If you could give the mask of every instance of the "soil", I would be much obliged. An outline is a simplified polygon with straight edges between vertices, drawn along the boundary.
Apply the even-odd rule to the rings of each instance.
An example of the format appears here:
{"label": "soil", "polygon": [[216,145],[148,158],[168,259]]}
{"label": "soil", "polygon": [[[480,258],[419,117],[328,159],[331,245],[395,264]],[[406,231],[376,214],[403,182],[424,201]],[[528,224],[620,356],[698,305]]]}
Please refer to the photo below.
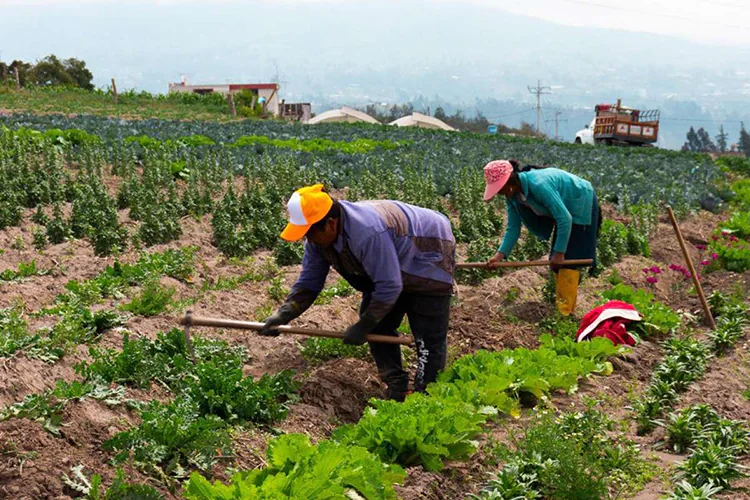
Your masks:
{"label": "soil", "polygon": [[[216,466],[216,479],[227,479],[227,465],[244,470],[264,466],[267,439],[277,432],[303,432],[314,441],[327,438],[337,426],[358,421],[371,398],[383,397],[384,390],[372,361],[353,359],[332,360],[318,367],[310,366],[299,351],[304,336],[261,337],[251,332],[194,328],[193,335],[207,335],[246,347],[251,356],[244,371],[253,376],[293,369],[302,386],[285,419],[271,427],[237,430],[234,436],[234,463]],[[87,474],[99,473],[107,485],[115,475],[111,454],[101,450],[101,442],[137,422],[137,416],[122,405],[110,407],[98,401],[85,400],[66,407],[60,437],[47,433],[40,423],[18,418],[0,423],[0,498],[38,499],[67,498],[76,495],[61,479],[80,463]],[[538,321],[553,312],[553,306],[545,302],[541,293],[548,272],[537,267],[506,273],[475,286],[459,285],[449,330],[449,360],[479,350],[538,346]],[[95,257],[89,243],[75,240],[46,248],[42,254],[34,250],[28,212],[21,227],[0,231],[0,271],[35,259],[38,268],[51,272],[18,282],[0,284],[0,307],[22,306],[28,313],[50,305],[69,280],[92,278],[115,259]],[[229,262],[212,246],[210,218],[183,220],[183,236],[177,241],[147,249],[151,251],[197,245],[198,271],[190,284],[167,278],[162,284],[175,288],[175,299],[198,297],[190,309],[203,316],[260,320],[260,308],[278,305],[268,296],[267,283],[247,281],[233,290],[211,291],[199,296],[200,287],[207,279],[243,275],[250,265],[261,266],[272,257],[268,252],[259,252],[250,263]],[[627,408],[632,396],[643,391],[663,353],[656,339],[647,339],[625,358],[612,360],[616,371],[609,377],[594,377],[582,382],[576,395],[555,394],[551,403],[560,408],[583,406],[582,397],[599,397],[601,408],[615,419],[629,422],[628,434],[665,470],[683,458],[658,450],[659,433],[637,437]],[[614,271],[627,284],[648,288],[673,308],[698,314],[701,305],[678,274],[668,270],[669,263],[683,264],[671,224],[664,218],[651,239],[651,257],[627,257],[597,278],[585,278],[579,292],[577,318],[595,305]],[[750,419],[750,403],[741,395],[750,384],[750,363],[745,345],[712,362],[706,376],[681,397],[679,406],[709,402],[725,417]],[[404,499],[453,499],[475,493],[498,465],[481,450],[467,462],[450,463],[439,473],[429,473],[418,467],[410,468],[405,483],[396,489]],[[20,356],[0,361],[0,406],[20,401],[27,395],[52,388],[57,380],[76,380],[74,365],[88,357],[88,347],[81,346],[53,365]],[[357,318],[359,296],[334,298],[329,305],[315,306],[293,324],[317,328],[342,330]],[[693,245],[706,243],[721,217],[704,212],[680,223],[694,260],[700,253]],[[124,327],[134,334],[154,338],[158,332],[176,327],[183,310],[175,310],[150,318],[130,317]],[[707,294],[714,290],[732,291],[738,286],[750,291],[750,275],[716,272],[702,277]],[[157,385],[147,390],[128,390],[128,398],[168,400],[169,394]],[[488,430],[493,439],[504,440],[508,428],[524,425],[526,416],[517,421],[502,421]],[[641,499],[659,498],[670,486],[657,479],[635,497]],[[103,335],[99,345],[117,350],[122,344],[122,330],[110,330]],[[657,286],[646,285],[642,268],[656,265],[665,270]],[[153,483],[172,499],[170,492],[127,464],[124,471],[134,480]],[[291,287],[299,271],[299,265],[283,269],[284,286]],[[130,263],[138,259],[138,252],[130,250],[119,258]],[[96,307],[116,307],[127,299],[106,302]],[[32,327],[51,323],[48,318],[29,321]],[[622,219],[609,206],[604,213]],[[332,272],[328,285],[339,279]],[[737,486],[750,486],[750,481],[742,480]]]}

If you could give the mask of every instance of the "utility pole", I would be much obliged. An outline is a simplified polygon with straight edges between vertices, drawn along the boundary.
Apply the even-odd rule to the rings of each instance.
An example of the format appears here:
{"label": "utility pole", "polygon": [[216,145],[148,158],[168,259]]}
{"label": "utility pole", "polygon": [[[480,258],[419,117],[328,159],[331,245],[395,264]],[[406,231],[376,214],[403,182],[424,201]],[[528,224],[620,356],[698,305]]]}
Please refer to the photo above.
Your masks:
{"label": "utility pole", "polygon": [[537,125],[536,130],[538,136],[540,134],[541,112],[541,95],[551,94],[551,87],[542,87],[539,79],[536,87],[526,86],[531,94],[536,94],[537,100]]}
{"label": "utility pole", "polygon": [[555,119],[553,120],[547,120],[546,123],[554,121],[555,125],[555,134],[554,138],[555,140],[559,140],[559,132],[558,134],[559,126],[559,122],[567,122],[567,119],[561,120],[559,120],[559,115],[560,117],[563,113],[559,111],[555,111]]}

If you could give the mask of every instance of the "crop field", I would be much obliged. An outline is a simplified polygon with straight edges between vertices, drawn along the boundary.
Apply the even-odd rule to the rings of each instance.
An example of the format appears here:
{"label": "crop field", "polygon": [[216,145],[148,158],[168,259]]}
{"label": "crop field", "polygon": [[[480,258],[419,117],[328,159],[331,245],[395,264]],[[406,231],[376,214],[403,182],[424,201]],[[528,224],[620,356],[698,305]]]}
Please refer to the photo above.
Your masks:
{"label": "crop field", "polygon": [[[750,355],[747,342],[750,271],[750,169],[746,163],[656,149],[589,147],[521,138],[356,125],[303,126],[250,120],[229,122],[144,120],[90,116],[9,114],[0,117],[0,498],[377,499],[447,499],[750,498],[745,468],[750,462]],[[602,201],[605,219],[598,247],[600,267],[582,281],[575,318],[565,320],[556,314],[547,271],[529,268],[512,272],[459,271],[448,336],[448,366],[425,394],[411,394],[404,403],[388,401],[367,348],[296,336],[263,337],[250,332],[193,328],[193,356],[177,323],[188,309],[205,316],[262,321],[283,301],[301,268],[302,245],[280,242],[285,200],[300,186],[321,181],[340,199],[395,198],[448,214],[459,244],[459,261],[481,261],[494,254],[504,227],[504,203],[483,203],[482,165],[502,157],[565,168],[592,181]],[[573,340],[581,315],[609,298],[628,301],[646,318],[634,331],[642,341],[632,349],[617,348],[605,339],[577,344]],[[356,320],[360,296],[333,271],[315,305],[292,324],[341,331]],[[674,207],[716,319],[716,329],[708,330],[663,204]],[[545,243],[525,234],[511,258],[537,259],[549,252]],[[416,353],[404,346],[404,361],[413,363]]]}

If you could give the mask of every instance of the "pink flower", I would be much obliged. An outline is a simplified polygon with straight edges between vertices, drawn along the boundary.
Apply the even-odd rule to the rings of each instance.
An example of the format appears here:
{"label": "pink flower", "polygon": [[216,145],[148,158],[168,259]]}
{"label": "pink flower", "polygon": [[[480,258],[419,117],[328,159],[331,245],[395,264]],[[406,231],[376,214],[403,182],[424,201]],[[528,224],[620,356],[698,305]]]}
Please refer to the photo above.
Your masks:
{"label": "pink flower", "polygon": [[661,269],[659,267],[655,266],[654,266],[650,268],[650,271],[655,274],[659,274],[661,273]]}
{"label": "pink flower", "polygon": [[707,266],[711,263],[707,260],[704,260],[700,262],[700,265],[705,266]]}
{"label": "pink flower", "polygon": [[679,270],[679,266],[675,264],[670,264],[669,268],[671,269],[669,270]]}
{"label": "pink flower", "polygon": [[650,271],[650,269],[648,268],[643,268],[642,271],[644,274],[648,274]]}
{"label": "pink flower", "polygon": [[730,235],[730,241],[733,242],[738,242],[739,240],[736,236],[732,235]]}
{"label": "pink flower", "polygon": [[659,282],[658,277],[654,276],[650,276],[646,278],[646,281],[651,284],[655,284]]}
{"label": "pink flower", "polygon": [[725,237],[730,235],[730,233],[729,232],[724,230],[724,231],[721,232],[721,235]]}
{"label": "pink flower", "polygon": [[717,241],[718,240],[718,236],[714,235],[712,235],[712,239],[713,241]]}
{"label": "pink flower", "polygon": [[703,244],[696,244],[695,246],[698,250],[702,251],[706,250],[707,246]]}
{"label": "pink flower", "polygon": [[714,260],[718,259],[718,254],[714,252],[714,253],[711,254],[711,259]]}

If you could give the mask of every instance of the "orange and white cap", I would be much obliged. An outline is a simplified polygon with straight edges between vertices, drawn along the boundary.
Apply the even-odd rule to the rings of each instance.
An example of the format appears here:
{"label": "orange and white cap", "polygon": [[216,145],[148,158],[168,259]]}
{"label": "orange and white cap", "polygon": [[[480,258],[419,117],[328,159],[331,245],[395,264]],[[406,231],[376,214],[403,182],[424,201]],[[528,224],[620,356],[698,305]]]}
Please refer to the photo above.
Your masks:
{"label": "orange and white cap", "polygon": [[296,241],[304,237],[309,230],[310,226],[322,220],[329,212],[333,204],[333,200],[327,193],[323,192],[323,184],[316,184],[316,185],[304,187],[294,192],[287,204],[287,208],[289,215],[289,222],[284,230],[281,234],[281,238],[287,241]]}

